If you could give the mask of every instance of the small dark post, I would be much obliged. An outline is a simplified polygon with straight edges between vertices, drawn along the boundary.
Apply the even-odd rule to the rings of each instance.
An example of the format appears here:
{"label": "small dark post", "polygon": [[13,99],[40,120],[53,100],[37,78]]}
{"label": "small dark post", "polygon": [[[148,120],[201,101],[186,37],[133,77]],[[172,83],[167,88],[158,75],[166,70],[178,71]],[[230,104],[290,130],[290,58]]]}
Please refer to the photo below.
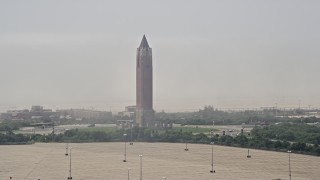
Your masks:
{"label": "small dark post", "polygon": [[247,158],[251,158],[251,155],[249,153],[249,148],[248,146],[248,151]]}
{"label": "small dark post", "polygon": [[185,151],[188,151],[189,150],[187,144],[188,144],[186,140],[186,144]]}

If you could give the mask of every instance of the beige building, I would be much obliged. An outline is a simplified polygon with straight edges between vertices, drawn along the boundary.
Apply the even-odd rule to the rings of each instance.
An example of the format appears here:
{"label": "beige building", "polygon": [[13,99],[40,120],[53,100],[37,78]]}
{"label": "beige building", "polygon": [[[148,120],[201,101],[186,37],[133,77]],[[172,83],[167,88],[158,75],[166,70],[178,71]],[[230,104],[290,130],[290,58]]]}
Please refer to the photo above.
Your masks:
{"label": "beige building", "polygon": [[70,117],[81,120],[84,119],[99,119],[112,118],[112,112],[102,111],[91,110],[85,109],[61,109],[63,110],[59,110],[55,111],[61,116],[59,117]]}
{"label": "beige building", "polygon": [[117,114],[121,117],[125,117],[126,116],[132,119],[136,118],[135,117],[136,110],[136,106],[126,106],[125,109],[125,111],[120,112]]}

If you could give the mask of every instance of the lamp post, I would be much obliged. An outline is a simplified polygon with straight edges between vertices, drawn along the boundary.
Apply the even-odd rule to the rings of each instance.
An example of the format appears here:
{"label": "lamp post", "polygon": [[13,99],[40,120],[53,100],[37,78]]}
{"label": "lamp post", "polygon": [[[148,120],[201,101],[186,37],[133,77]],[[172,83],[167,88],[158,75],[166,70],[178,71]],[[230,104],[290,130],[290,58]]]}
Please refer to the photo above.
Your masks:
{"label": "lamp post", "polygon": [[69,171],[69,175],[68,179],[72,179],[71,172],[71,158],[72,148],[70,148],[70,164]]}
{"label": "lamp post", "polygon": [[142,180],[142,155],[139,155],[140,159],[140,180]]}
{"label": "lamp post", "polygon": [[289,179],[291,180],[291,163],[290,160],[291,162],[290,156],[291,150],[288,150],[289,166]]}
{"label": "lamp post", "polygon": [[209,143],[211,144],[212,148],[212,160],[211,164],[212,170],[211,168],[210,173],[215,173],[215,170],[213,168],[213,148],[214,142]]}
{"label": "lamp post", "polygon": [[65,156],[68,156],[68,142],[66,145],[66,151]]}
{"label": "lamp post", "polygon": [[127,134],[123,134],[125,143],[124,155],[124,159],[123,162],[127,162],[126,157],[126,138]]}
{"label": "lamp post", "polygon": [[130,180],[130,172],[131,168],[128,168],[128,173],[127,171],[128,179],[129,180]]}
{"label": "lamp post", "polygon": [[[249,150],[250,145],[249,144],[249,139],[248,142],[248,151],[247,158],[251,158],[251,156]],[[250,133],[247,135],[250,136]]]}
{"label": "lamp post", "polygon": [[212,121],[212,125],[211,138],[212,142],[210,143],[212,147],[212,156],[211,160],[212,160],[211,165],[212,169],[211,167],[210,173],[215,173],[215,170],[213,168],[213,150],[214,140],[213,142],[214,136],[214,121]]}
{"label": "lamp post", "polygon": [[52,142],[54,142],[55,128],[53,123],[52,132]]}
{"label": "lamp post", "polygon": [[131,121],[130,126],[130,145],[133,145],[132,138],[132,127],[133,125]]}
{"label": "lamp post", "polygon": [[212,123],[212,139],[214,135],[214,120]]}

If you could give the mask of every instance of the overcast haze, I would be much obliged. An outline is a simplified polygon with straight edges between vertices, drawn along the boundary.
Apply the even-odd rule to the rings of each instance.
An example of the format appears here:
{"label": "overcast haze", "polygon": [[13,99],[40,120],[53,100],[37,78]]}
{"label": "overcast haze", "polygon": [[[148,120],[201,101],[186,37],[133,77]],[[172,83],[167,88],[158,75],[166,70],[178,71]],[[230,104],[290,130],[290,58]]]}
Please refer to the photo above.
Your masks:
{"label": "overcast haze", "polygon": [[135,105],[135,73],[136,49],[145,33],[153,52],[154,98],[154,108],[158,111],[163,109],[167,111],[180,111],[197,109],[206,105],[212,105],[218,108],[240,108],[268,106],[289,107],[320,107],[320,85],[319,81],[320,53],[320,1],[313,0],[297,1],[292,0],[272,1],[244,1],[182,0],[168,1],[102,1],[92,0],[82,1],[48,0],[28,1],[0,0],[0,80],[1,84],[0,107],[27,106],[37,104],[57,107],[64,105],[122,110],[127,105]]}

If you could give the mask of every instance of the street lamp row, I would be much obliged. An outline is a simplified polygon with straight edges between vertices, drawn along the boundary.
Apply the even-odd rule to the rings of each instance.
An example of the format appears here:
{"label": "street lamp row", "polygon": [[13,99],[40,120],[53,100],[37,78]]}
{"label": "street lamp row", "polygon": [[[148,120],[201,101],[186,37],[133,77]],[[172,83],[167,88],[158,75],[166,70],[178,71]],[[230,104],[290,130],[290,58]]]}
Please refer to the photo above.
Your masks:
{"label": "street lamp row", "polygon": [[[71,171],[72,165],[72,148],[70,148],[70,152],[69,155],[70,159],[69,166],[69,177],[66,179],[72,179]],[[210,143],[212,147],[211,160],[211,168],[210,173],[215,173],[215,171],[213,165],[213,147],[214,143],[213,141]],[[290,156],[291,150],[288,150],[289,166],[289,179],[291,180],[291,161]],[[139,155],[140,159],[140,180],[142,180],[142,155]],[[125,151],[124,158],[123,162],[126,162],[126,137],[125,139]],[[66,151],[65,155],[68,156],[68,144],[66,144]],[[128,178],[128,180],[129,180],[130,176],[130,168],[128,168],[128,174],[127,172]],[[249,154],[249,147],[248,149],[248,153],[247,158],[248,156],[252,157]],[[124,137],[128,136],[126,135],[128,134],[124,134]],[[186,149],[185,149],[187,152],[187,145],[186,143]],[[166,179],[166,177],[163,177],[163,179]]]}
{"label": "street lamp row", "polygon": [[[70,156],[69,171],[69,177],[66,179],[72,179],[71,171],[72,163],[71,164],[72,160],[72,148],[70,148],[70,154],[69,158]],[[213,167],[213,148],[214,142],[211,142],[212,149],[211,158],[212,156],[211,161],[211,168],[210,173],[215,173],[215,171]],[[291,180],[291,161],[290,156],[291,150],[286,151],[288,152],[289,164],[289,179]],[[142,180],[142,155],[139,155],[140,159],[140,180]],[[127,171],[128,179],[129,180],[130,178],[130,170],[132,169],[128,168],[128,173]],[[126,162],[126,149],[125,151],[125,160],[122,161]],[[68,145],[67,143],[66,149],[68,150]],[[162,177],[162,178],[166,180],[166,177]],[[248,150],[248,156],[249,154],[249,148]],[[67,151],[66,154],[67,155],[68,155]],[[123,135],[126,136],[126,134]],[[126,144],[125,145],[126,147]]]}
{"label": "street lamp row", "polygon": [[[215,173],[215,171],[213,165],[213,147],[214,143],[213,141],[210,143],[212,147],[211,160],[211,168],[210,173]],[[127,162],[126,155],[126,141],[127,134],[123,134],[124,138],[125,147],[124,150],[124,158],[123,162]],[[142,155],[139,155],[140,159],[140,180],[142,180]],[[71,152],[72,148],[70,148],[70,162],[69,175],[68,179],[72,179],[71,172]],[[291,151],[288,151],[289,155],[289,176],[290,180],[291,180],[291,172],[290,159],[290,155]],[[65,155],[68,156],[68,142],[66,145],[66,151]],[[248,147],[248,151],[247,158],[251,158],[251,155],[249,153],[249,145]],[[129,180],[130,176],[130,167],[128,170],[128,180]],[[185,151],[188,151],[187,143],[186,141],[186,146]],[[131,129],[131,142],[132,140],[132,127]],[[133,145],[132,141],[131,143],[130,141],[130,145]],[[213,127],[214,129],[214,120],[213,122]],[[213,135],[213,129],[212,130],[212,137]],[[166,177],[163,177],[163,179],[166,179]]]}

